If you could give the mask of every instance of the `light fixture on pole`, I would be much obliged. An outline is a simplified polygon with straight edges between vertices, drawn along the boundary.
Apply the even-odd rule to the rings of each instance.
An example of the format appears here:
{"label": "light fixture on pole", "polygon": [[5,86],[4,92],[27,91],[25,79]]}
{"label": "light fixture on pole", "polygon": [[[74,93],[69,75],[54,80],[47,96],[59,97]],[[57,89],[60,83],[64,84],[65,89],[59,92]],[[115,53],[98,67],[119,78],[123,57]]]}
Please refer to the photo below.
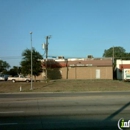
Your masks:
{"label": "light fixture on pole", "polygon": [[33,66],[32,59],[32,32],[30,32],[30,36],[31,44],[31,86],[30,90],[33,90],[32,81],[33,75],[32,77],[33,71],[32,64]]}

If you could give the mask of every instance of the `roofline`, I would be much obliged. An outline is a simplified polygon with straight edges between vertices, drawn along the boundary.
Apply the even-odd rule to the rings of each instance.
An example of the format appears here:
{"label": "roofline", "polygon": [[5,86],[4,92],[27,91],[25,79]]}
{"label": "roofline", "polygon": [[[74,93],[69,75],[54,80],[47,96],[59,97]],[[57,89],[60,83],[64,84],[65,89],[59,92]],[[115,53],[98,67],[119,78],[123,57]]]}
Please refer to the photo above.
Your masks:
{"label": "roofline", "polygon": [[[58,58],[54,59],[48,59],[48,60],[61,61],[80,61],[93,60],[112,60],[114,58],[110,57],[102,57],[98,58],[75,58],[61,59],[56,59]],[[42,62],[43,62],[47,59],[41,59],[43,60],[38,60]]]}

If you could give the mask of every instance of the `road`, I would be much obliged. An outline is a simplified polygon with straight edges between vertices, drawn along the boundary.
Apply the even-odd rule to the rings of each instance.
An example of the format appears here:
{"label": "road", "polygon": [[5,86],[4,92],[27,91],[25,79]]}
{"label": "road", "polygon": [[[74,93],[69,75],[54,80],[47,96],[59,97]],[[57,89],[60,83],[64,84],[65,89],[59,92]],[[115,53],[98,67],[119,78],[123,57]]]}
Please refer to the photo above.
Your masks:
{"label": "road", "polygon": [[32,93],[4,94],[0,94],[0,130],[33,130],[31,129],[38,130],[72,130],[99,130],[119,130],[117,126],[118,120],[123,117],[126,121],[130,120],[130,92],[85,92],[83,93]]}

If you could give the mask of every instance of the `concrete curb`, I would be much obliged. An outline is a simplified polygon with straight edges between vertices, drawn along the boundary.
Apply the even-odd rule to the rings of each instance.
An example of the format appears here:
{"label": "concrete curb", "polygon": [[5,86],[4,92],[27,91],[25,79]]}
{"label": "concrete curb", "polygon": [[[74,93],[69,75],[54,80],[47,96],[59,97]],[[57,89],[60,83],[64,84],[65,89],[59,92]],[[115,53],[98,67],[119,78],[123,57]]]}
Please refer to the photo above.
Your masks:
{"label": "concrete curb", "polygon": [[130,93],[130,91],[89,91],[81,92],[83,91],[79,92],[21,92],[7,93],[0,93],[1,94],[49,94],[58,93],[56,94],[61,93]]}

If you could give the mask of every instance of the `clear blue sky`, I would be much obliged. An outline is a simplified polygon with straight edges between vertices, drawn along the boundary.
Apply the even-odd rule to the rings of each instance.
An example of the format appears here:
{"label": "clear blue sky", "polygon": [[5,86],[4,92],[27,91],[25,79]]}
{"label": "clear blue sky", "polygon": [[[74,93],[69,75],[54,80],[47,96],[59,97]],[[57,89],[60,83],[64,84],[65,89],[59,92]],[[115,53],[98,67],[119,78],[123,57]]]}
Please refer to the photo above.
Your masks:
{"label": "clear blue sky", "polygon": [[42,43],[46,42],[45,41],[45,36],[52,35],[52,37],[49,41],[49,55],[53,56],[57,56],[62,55],[66,57],[85,57],[90,54],[96,57],[102,57],[104,50],[109,48],[113,46],[123,46],[126,52],[130,52],[130,0],[0,0],[0,59],[8,62],[12,66],[18,66],[21,60],[21,56],[22,52],[26,49],[30,49],[30,36],[29,32],[31,31],[33,32],[32,37],[33,47],[41,54],[43,54]]}

